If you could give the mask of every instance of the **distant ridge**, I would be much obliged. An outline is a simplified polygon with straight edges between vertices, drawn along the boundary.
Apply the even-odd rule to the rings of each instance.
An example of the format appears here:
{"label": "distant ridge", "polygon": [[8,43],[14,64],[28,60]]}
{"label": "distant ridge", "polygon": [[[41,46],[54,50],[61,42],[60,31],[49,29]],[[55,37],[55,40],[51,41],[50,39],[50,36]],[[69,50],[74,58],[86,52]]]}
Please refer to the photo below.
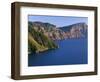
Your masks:
{"label": "distant ridge", "polygon": [[78,26],[83,27],[85,25],[87,28],[87,24],[83,22],[79,22],[81,23],[76,23],[74,24],[61,27],[59,27],[61,30],[66,31],[70,31],[70,30],[74,25],[75,27]]}

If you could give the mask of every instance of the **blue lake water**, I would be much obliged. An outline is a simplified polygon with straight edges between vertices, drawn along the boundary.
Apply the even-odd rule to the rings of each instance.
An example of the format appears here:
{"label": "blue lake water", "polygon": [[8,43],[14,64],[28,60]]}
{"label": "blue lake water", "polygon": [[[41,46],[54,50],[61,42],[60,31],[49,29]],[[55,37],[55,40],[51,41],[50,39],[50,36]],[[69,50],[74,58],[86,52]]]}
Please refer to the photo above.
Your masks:
{"label": "blue lake water", "polygon": [[56,41],[56,42],[59,46],[59,48],[51,50],[46,51],[41,53],[35,54],[29,54],[28,57],[28,66],[44,66],[59,65],[66,65],[81,64],[87,64],[88,62],[88,52],[87,39],[85,38],[83,39],[71,39]]}

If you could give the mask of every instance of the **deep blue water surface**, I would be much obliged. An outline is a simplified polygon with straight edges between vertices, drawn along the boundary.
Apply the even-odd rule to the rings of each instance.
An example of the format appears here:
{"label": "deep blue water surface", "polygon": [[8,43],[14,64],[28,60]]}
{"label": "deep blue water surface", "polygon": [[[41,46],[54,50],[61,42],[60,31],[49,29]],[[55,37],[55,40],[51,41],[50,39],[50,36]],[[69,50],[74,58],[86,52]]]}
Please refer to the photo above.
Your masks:
{"label": "deep blue water surface", "polygon": [[87,63],[88,59],[87,61],[88,57],[87,50],[88,48],[87,43],[87,39],[66,39],[68,40],[64,40],[56,41],[57,44],[59,44],[59,48],[51,50],[46,51],[41,53],[35,54],[29,54],[28,57],[28,66],[42,66],[57,65],[66,65],[81,64],[87,64],[88,62]]}

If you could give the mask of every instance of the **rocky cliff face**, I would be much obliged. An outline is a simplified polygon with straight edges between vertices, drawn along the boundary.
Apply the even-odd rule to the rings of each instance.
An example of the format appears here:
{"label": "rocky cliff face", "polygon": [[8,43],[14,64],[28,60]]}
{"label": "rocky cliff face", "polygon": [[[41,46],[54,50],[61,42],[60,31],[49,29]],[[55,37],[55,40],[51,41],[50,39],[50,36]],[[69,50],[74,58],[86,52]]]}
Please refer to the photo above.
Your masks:
{"label": "rocky cliff face", "polygon": [[88,28],[87,24],[83,23],[76,23],[78,24],[74,24],[69,26],[60,27],[60,29],[64,31],[66,35],[67,38],[86,38],[87,36],[87,26]]}
{"label": "rocky cliff face", "polygon": [[74,38],[76,39],[77,38],[86,38],[87,36],[87,25],[84,23],[79,23],[68,26],[60,27],[55,27],[57,26],[49,23],[45,23],[37,21],[38,22],[28,22],[28,34],[29,32],[28,37],[28,50],[29,52],[33,52],[34,51],[36,53],[44,51],[50,49],[58,48],[58,45],[53,41],[56,40],[70,39]]}
{"label": "rocky cliff face", "polygon": [[60,27],[55,27],[57,26],[49,23],[37,22],[33,22],[32,24],[34,29],[37,31],[41,32],[42,33],[48,37],[53,40],[60,40],[64,39],[77,38],[83,38],[87,37],[87,25],[84,23],[79,23],[68,26]]}
{"label": "rocky cliff face", "polygon": [[55,42],[54,44],[54,41],[49,38],[49,37],[44,34],[45,31],[44,26],[41,26],[45,24],[40,23],[42,24],[38,23],[33,23],[29,22],[28,25],[28,52],[29,54],[35,52],[33,53],[37,53],[42,52],[47,50],[52,49],[58,48],[58,46]]}

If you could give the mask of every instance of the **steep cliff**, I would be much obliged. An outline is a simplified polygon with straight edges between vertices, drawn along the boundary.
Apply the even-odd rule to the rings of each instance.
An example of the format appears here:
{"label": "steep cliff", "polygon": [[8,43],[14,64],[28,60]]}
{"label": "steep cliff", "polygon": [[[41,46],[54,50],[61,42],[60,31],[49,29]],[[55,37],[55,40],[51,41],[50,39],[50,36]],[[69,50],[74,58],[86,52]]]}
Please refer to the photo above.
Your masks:
{"label": "steep cliff", "polygon": [[40,29],[42,28],[38,26],[35,26],[33,23],[29,22],[28,27],[28,52],[31,53],[32,52],[37,53],[50,49],[54,49],[59,47],[54,43],[54,41],[50,39],[45,35],[44,34],[42,31],[44,29]]}
{"label": "steep cliff", "polygon": [[58,28],[62,30],[66,33],[67,38],[86,38],[87,36],[87,27],[88,27],[86,23],[78,23],[71,25]]}
{"label": "steep cliff", "polygon": [[49,49],[53,49],[58,48],[58,45],[53,41],[56,40],[69,39],[73,38],[77,39],[75,38],[86,38],[87,36],[87,24],[83,23],[77,23],[72,25],[60,27],[55,27],[57,26],[49,23],[45,23],[37,21],[35,22],[28,22],[28,34],[29,32],[28,37],[28,46],[29,44],[28,51],[30,52],[34,52],[36,53],[48,50]]}

